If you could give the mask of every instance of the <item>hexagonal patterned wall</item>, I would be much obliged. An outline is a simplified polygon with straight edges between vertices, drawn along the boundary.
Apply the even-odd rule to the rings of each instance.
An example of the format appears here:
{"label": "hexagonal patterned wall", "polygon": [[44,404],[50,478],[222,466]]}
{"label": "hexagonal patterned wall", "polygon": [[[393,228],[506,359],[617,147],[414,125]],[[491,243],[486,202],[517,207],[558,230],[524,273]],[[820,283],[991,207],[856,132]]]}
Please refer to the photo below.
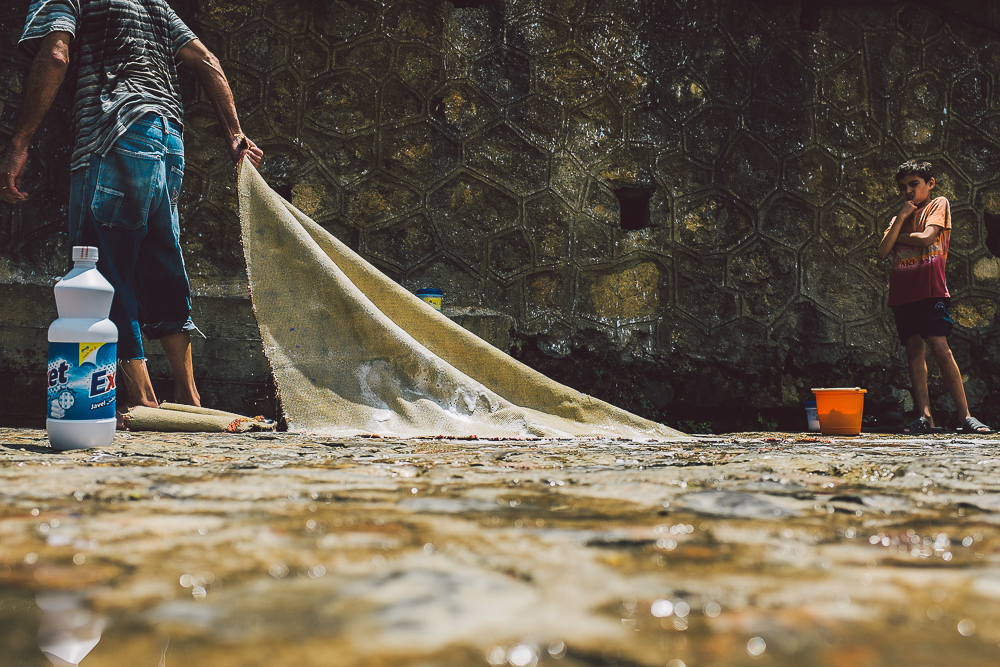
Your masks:
{"label": "hexagonal patterned wall", "polygon": [[[955,226],[948,269],[957,326],[952,340],[974,411],[1000,424],[1000,262],[986,251],[983,214],[1000,210],[1000,6],[991,0],[843,3],[824,0],[494,0],[451,2],[447,0],[186,0],[172,3],[222,62],[232,84],[245,130],[267,152],[261,171],[276,190],[404,286],[442,288],[448,315],[559,380],[682,429],[707,421],[719,428],[803,425],[801,405],[813,386],[865,385],[871,410],[909,406],[908,376],[886,307],[887,264],[874,258],[877,241],[898,203],[892,179],[895,165],[912,155],[931,159],[939,170],[939,192],[951,199]],[[209,403],[235,410],[273,412],[277,409],[246,297],[231,167],[217,135],[214,114],[189,75],[185,79],[187,170],[181,206],[185,251],[196,298],[196,317],[209,339],[196,341],[199,375]],[[0,420],[36,418],[42,411],[40,381],[52,279],[64,271],[69,142],[65,95],[47,119],[31,155],[29,203],[0,207],[0,276],[3,366],[26,375],[33,392],[3,388]],[[11,132],[28,64],[14,50],[27,7],[22,0],[0,0],[0,140]],[[954,407],[936,376],[931,391],[942,416]],[[167,375],[161,356],[152,356],[158,379]]]}

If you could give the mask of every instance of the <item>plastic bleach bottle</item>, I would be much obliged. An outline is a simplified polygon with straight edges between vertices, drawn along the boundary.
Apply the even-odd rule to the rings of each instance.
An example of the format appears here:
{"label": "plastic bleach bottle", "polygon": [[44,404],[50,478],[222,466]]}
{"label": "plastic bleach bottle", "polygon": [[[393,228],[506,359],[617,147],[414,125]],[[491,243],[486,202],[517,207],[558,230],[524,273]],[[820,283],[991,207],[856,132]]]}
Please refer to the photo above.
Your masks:
{"label": "plastic bleach bottle", "polygon": [[115,410],[118,330],[108,318],[114,292],[113,286],[97,271],[98,248],[88,246],[74,246],[72,256],[74,267],[54,288],[59,318],[48,328],[47,409],[47,429],[51,446],[62,450],[106,446],[114,439],[116,424]]}

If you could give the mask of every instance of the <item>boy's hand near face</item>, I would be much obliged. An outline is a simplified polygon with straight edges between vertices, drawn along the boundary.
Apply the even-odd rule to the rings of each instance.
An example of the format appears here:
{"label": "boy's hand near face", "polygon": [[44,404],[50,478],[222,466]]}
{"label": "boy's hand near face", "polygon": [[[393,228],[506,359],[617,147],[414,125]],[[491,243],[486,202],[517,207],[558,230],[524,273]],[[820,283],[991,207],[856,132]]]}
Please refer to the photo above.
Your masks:
{"label": "boy's hand near face", "polygon": [[883,260],[891,254],[894,246],[897,242],[920,247],[925,247],[932,244],[940,231],[939,227],[932,225],[925,228],[921,233],[900,233],[902,225],[907,219],[930,201],[930,191],[936,186],[933,178],[926,181],[918,177],[913,177],[908,180],[900,178],[897,182],[900,192],[905,199],[897,215],[891,222],[878,248],[878,257]]}
{"label": "boy's hand near face", "polygon": [[907,199],[903,204],[896,217],[896,221],[902,222],[912,214],[919,209],[913,202],[912,199]]}
{"label": "boy's hand near face", "polygon": [[918,209],[911,200],[907,199],[903,204],[900,210],[890,223],[890,227],[886,231],[878,249],[878,255],[879,259],[884,259],[890,255],[895,244],[899,239],[901,227],[904,221]]}

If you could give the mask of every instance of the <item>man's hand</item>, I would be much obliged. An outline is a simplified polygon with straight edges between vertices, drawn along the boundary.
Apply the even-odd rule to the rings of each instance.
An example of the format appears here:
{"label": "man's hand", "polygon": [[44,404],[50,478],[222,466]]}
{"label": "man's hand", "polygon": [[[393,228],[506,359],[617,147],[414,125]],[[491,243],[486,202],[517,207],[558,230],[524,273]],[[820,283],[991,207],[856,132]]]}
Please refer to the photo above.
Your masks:
{"label": "man's hand", "polygon": [[234,163],[238,165],[243,156],[246,155],[255,169],[257,169],[263,157],[263,151],[252,141],[243,134],[237,134],[233,139],[229,147],[230,153]]}
{"label": "man's hand", "polygon": [[26,82],[23,103],[19,111],[9,145],[0,160],[0,199],[13,204],[27,199],[27,193],[21,190],[23,176],[26,168],[28,148],[35,133],[49,109],[64,78],[69,64],[69,45],[73,35],[63,31],[53,31],[41,38],[38,51],[33,59]]}
{"label": "man's hand", "polygon": [[27,164],[27,150],[16,150],[11,146],[0,159],[0,199],[12,203],[17,203],[27,198],[27,193],[20,190],[22,178]]}

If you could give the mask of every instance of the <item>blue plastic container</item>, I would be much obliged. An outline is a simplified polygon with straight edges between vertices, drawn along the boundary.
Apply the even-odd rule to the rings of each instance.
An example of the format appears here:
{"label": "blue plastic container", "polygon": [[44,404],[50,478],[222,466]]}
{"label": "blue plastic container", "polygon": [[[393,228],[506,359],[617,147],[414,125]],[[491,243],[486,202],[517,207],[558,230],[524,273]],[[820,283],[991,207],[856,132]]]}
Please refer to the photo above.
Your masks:
{"label": "blue plastic container", "polygon": [[425,288],[416,290],[416,295],[431,306],[438,311],[442,310],[443,291],[435,288]]}

